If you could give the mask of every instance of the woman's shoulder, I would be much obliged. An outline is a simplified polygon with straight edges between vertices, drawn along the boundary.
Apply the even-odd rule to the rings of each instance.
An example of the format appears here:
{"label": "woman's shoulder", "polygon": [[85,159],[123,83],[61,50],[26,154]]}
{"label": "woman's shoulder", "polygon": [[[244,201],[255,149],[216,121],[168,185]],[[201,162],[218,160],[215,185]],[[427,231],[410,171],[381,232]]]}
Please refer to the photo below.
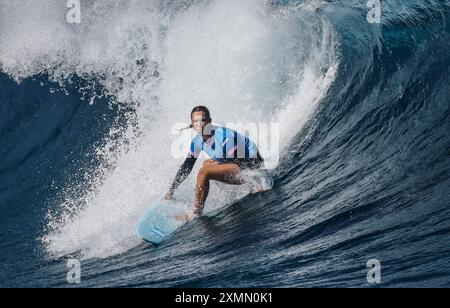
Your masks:
{"label": "woman's shoulder", "polygon": [[200,135],[196,134],[193,138],[191,142],[191,143],[196,145],[201,144],[203,140]]}
{"label": "woman's shoulder", "polygon": [[230,128],[223,126],[219,126],[221,127],[215,127],[215,131],[216,133],[229,135],[230,134],[234,134],[236,131]]}

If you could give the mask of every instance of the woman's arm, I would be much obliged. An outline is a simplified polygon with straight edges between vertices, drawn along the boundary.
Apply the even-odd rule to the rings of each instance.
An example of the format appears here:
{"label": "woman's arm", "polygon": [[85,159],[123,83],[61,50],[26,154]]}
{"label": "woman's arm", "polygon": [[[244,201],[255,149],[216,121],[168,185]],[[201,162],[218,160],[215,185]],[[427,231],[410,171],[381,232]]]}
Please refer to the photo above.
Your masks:
{"label": "woman's arm", "polygon": [[184,180],[188,177],[192,170],[197,160],[197,158],[190,156],[188,156],[178,171],[172,184],[168,192],[163,198],[163,199],[167,200],[172,199],[172,197],[175,191]]}

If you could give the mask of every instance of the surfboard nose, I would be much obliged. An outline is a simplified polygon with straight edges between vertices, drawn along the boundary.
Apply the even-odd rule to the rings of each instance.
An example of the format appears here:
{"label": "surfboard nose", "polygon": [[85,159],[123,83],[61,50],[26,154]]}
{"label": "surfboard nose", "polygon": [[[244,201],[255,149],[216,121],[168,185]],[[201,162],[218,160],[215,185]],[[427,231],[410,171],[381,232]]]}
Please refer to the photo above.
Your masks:
{"label": "surfboard nose", "polygon": [[136,232],[139,237],[147,241],[155,244],[159,244],[168,236],[175,231],[178,227],[184,224],[174,218],[184,212],[175,206],[173,201],[158,200],[152,203],[149,209],[143,218],[139,221]]}

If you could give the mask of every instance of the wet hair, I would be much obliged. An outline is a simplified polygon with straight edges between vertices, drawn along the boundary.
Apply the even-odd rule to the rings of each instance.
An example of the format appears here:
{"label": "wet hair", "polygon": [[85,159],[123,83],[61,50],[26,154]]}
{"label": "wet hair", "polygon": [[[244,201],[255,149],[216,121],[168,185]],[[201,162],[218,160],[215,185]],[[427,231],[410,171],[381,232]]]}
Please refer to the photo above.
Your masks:
{"label": "wet hair", "polygon": [[193,109],[191,112],[191,118],[192,120],[192,115],[196,112],[203,112],[205,113],[207,118],[210,119],[211,119],[210,112],[207,107],[203,106],[198,106],[194,108]]}

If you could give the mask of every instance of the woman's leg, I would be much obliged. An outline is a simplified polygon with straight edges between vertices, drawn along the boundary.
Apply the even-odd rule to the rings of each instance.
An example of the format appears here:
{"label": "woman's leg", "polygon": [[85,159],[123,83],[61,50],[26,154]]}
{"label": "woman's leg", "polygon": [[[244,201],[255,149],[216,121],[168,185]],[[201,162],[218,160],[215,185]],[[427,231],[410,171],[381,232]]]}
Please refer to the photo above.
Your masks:
{"label": "woman's leg", "polygon": [[239,174],[241,170],[237,164],[229,163],[223,164],[209,164],[205,165],[199,172],[197,179],[196,189],[194,203],[194,214],[201,215],[206,200],[209,192],[210,180],[213,180],[233,185],[240,185],[244,183],[244,181],[240,179]]}

